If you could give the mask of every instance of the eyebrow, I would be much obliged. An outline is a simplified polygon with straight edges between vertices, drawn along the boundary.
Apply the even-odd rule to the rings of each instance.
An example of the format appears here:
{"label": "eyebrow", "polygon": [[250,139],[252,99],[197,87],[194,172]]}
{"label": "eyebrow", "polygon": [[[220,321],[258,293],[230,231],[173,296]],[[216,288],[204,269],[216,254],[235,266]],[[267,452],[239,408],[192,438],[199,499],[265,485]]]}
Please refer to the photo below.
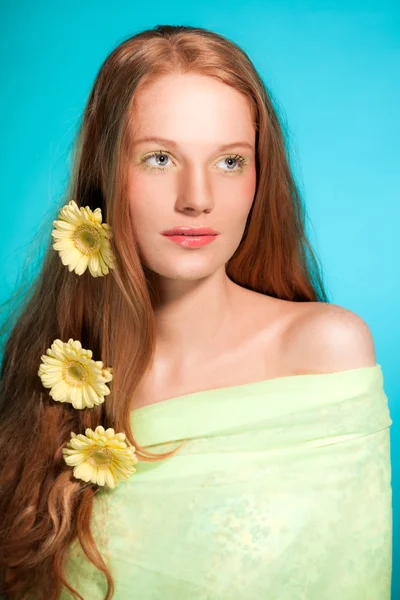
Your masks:
{"label": "eyebrow", "polygon": [[[148,142],[158,142],[162,144],[166,144],[178,149],[178,144],[174,141],[169,139],[157,136],[153,137],[144,137],[133,141],[133,147],[141,143]],[[218,148],[218,151],[223,151],[233,147],[237,147],[239,146],[243,147],[247,147],[252,150],[254,150],[253,145],[248,142],[244,141],[238,141],[227,144],[220,145]]]}

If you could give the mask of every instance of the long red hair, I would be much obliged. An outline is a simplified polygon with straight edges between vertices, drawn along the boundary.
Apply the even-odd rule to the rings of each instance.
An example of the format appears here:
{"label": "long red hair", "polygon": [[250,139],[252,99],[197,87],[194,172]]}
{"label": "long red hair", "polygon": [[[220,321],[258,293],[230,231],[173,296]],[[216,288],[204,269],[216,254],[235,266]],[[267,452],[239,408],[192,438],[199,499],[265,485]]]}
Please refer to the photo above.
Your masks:
{"label": "long red hair", "polygon": [[[126,193],[126,158],[129,151],[128,122],[136,117],[133,102],[138,91],[162,74],[193,72],[215,78],[245,94],[251,108],[256,129],[257,187],[241,243],[226,266],[227,276],[239,285],[273,297],[300,302],[327,302],[318,264],[305,232],[305,211],[290,168],[282,128],[270,95],[246,53],[235,44],[222,36],[204,29],[184,26],[158,26],[129,38],[113,50],[100,68],[89,96],[74,148],[73,165],[70,180],[59,208],[73,198],[79,206],[99,207],[113,233],[112,248],[116,257],[116,267],[108,276],[93,278],[87,270],[81,277],[66,268],[53,248],[49,224],[46,222],[47,248],[41,268],[19,306],[3,325],[4,349],[1,372],[0,405],[0,590],[12,599],[28,598],[33,591],[38,600],[56,600],[65,586],[76,598],[83,599],[81,595],[69,585],[62,567],[69,545],[77,538],[88,558],[106,577],[109,588],[104,600],[112,599],[114,588],[112,576],[95,543],[90,524],[95,494],[100,491],[98,486],[75,479],[63,458],[62,449],[69,440],[71,431],[81,433],[100,424],[125,433],[142,461],[162,460],[176,451],[156,455],[140,447],[132,435],[130,413],[136,388],[152,364],[155,346],[155,325],[149,276],[139,259],[138,248],[133,238]],[[56,338],[80,340],[83,347],[91,349],[96,359],[113,368],[111,392],[104,403],[92,409],[76,410],[69,404],[53,401],[37,375],[41,356]]]}

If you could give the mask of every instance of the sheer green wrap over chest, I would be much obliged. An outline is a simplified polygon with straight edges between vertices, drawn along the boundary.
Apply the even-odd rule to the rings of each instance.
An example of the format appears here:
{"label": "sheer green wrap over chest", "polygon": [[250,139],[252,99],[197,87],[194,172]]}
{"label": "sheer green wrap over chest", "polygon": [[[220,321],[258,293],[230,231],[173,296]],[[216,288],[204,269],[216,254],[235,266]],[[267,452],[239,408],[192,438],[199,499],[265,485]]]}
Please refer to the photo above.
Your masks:
{"label": "sheer green wrap over chest", "polygon": [[[392,563],[392,502],[389,429],[391,422],[381,366],[368,367],[326,374],[297,375],[188,394],[137,409],[131,412],[133,431],[137,442],[155,452],[170,449],[187,440],[176,456],[152,463],[138,461],[136,474],[113,490],[101,489],[95,498],[93,525],[96,542],[114,577],[116,600],[389,600]],[[90,564],[76,541],[71,547],[66,566],[68,579],[86,600],[99,600],[105,597],[106,578]],[[66,589],[61,600],[71,599]]]}

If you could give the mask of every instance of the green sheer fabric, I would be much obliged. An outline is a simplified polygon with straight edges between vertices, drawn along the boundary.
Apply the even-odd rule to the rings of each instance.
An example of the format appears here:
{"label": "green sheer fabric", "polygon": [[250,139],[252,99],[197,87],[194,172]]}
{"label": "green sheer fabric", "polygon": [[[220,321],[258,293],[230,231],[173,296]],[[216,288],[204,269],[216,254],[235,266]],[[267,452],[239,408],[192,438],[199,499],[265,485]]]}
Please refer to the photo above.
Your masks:
{"label": "green sheer fabric", "polygon": [[[113,490],[102,488],[96,496],[93,520],[96,541],[114,576],[116,600],[390,600],[392,557],[392,501],[389,428],[392,423],[380,365],[325,374],[298,375],[187,394],[131,411],[133,432],[138,442],[155,452],[174,448],[181,440],[188,440],[176,456],[152,463],[138,461],[136,474]],[[105,577],[87,561],[78,544],[73,543],[65,569],[70,582],[86,600],[104,599],[106,588]],[[61,600],[71,599],[71,595],[65,590]]]}

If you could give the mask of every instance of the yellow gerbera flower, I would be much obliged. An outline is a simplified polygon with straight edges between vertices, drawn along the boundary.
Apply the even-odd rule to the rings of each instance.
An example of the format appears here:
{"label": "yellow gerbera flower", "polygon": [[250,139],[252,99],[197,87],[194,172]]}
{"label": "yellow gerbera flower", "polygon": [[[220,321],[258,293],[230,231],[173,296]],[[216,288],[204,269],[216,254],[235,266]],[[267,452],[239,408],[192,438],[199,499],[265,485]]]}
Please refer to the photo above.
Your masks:
{"label": "yellow gerbera flower", "polygon": [[70,338],[67,343],[63,343],[60,339],[56,339],[51,346],[41,358],[42,362],[39,368],[38,373],[44,387],[51,388],[50,395],[55,401],[72,403],[73,407],[77,409],[91,408],[104,402],[105,396],[110,394],[110,390],[105,383],[112,380],[112,368],[103,368],[102,361],[92,361],[92,351],[83,349],[80,341]]}
{"label": "yellow gerbera flower", "polygon": [[76,201],[72,200],[61,209],[58,215],[58,220],[53,221],[54,228],[51,233],[55,241],[52,247],[59,252],[62,262],[70,271],[74,270],[76,274],[82,275],[88,267],[92,277],[103,276],[109,273],[109,268],[115,268],[114,257],[111,248],[110,241],[112,234],[110,226],[102,221],[101,209],[97,208],[93,211],[88,207],[78,207]]}
{"label": "yellow gerbera flower", "polygon": [[138,462],[134,446],[128,446],[125,441],[125,433],[116,433],[111,427],[106,430],[101,426],[97,426],[95,431],[87,427],[84,435],[71,432],[71,439],[62,450],[65,462],[70,466],[74,466],[73,473],[75,478],[102,486],[106,485],[113,489],[122,480],[126,480],[137,470],[134,466]]}

